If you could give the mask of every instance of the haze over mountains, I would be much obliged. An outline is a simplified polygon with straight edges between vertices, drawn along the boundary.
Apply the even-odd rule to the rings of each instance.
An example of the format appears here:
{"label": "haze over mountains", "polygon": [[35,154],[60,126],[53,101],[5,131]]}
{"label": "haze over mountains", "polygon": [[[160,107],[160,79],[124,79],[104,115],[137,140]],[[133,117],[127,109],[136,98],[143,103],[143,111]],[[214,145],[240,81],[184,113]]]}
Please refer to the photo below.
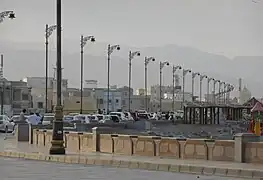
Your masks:
{"label": "haze over mountains", "polygon": [[[262,97],[263,82],[261,80],[262,78],[263,56],[242,56],[231,59],[222,55],[218,55],[205,52],[193,48],[174,45],[168,45],[160,47],[148,47],[138,48],[121,45],[121,51],[112,53],[111,70],[111,85],[115,84],[122,86],[128,84],[128,52],[130,49],[134,51],[137,50],[141,51],[141,57],[137,57],[133,59],[132,66],[133,71],[132,78],[132,84],[133,88],[144,87],[144,56],[154,56],[158,62],[150,63],[148,67],[148,85],[159,84],[159,61],[166,60],[175,65],[181,65],[185,68],[191,69],[195,72],[199,72],[235,85],[235,88],[238,89],[238,78],[243,78],[243,84],[249,88],[254,96],[258,97]],[[19,79],[26,76],[45,76],[45,54],[44,43],[15,43],[4,41],[0,41],[0,51],[5,54],[4,67],[4,73],[7,78],[12,80]],[[84,66],[84,79],[95,79],[99,81],[99,86],[106,86],[107,80],[107,64],[106,53],[107,43],[96,42],[95,44],[89,44],[85,47]],[[63,77],[69,79],[70,86],[79,87],[80,67],[79,42],[65,39],[63,42]],[[55,43],[51,39],[50,46],[49,60],[50,76],[53,76],[52,68],[54,67],[56,59],[56,49]],[[172,83],[172,66],[163,68],[163,83],[167,85]],[[187,75],[186,91],[191,91],[191,76]],[[197,78],[195,85],[195,93],[199,95],[199,78]],[[206,92],[206,81],[204,81],[203,91]]]}

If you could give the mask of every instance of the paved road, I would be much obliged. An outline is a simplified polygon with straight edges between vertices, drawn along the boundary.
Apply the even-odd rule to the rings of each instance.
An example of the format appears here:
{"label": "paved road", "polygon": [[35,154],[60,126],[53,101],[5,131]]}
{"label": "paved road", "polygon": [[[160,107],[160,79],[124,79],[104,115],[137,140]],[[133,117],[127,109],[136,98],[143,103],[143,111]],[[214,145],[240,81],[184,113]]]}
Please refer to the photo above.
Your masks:
{"label": "paved road", "polygon": [[87,166],[64,164],[60,164],[44,162],[13,159],[7,158],[0,158],[0,179],[3,180],[74,180],[110,180],[145,180],[149,179],[154,180],[158,180],[162,179],[169,180],[194,180],[198,179],[203,180],[240,180],[242,179],[229,178],[200,176],[199,178],[195,175],[178,174],[172,173],[150,171],[136,170],[127,169],[123,168],[110,168],[94,166]]}

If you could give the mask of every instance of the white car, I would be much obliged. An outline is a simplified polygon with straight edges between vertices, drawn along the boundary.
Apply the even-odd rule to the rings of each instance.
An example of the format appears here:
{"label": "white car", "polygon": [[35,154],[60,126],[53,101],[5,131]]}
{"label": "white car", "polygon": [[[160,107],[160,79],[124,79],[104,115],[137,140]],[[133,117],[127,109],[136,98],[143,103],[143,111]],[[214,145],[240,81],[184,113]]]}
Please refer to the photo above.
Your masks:
{"label": "white car", "polygon": [[53,121],[54,121],[55,117],[54,115],[48,115],[50,114],[46,115],[43,116],[42,125],[52,125]]}
{"label": "white car", "polygon": [[15,124],[14,122],[11,122],[11,120],[8,116],[4,115],[0,115],[0,131],[3,132],[12,132],[14,130]]}
{"label": "white car", "polygon": [[134,119],[131,114],[130,112],[126,112],[124,113],[126,118],[127,118],[127,120],[131,121],[135,120]]}
{"label": "white car", "polygon": [[90,123],[98,123],[99,121],[99,119],[97,115],[91,115],[89,116],[90,120]]}
{"label": "white car", "polygon": [[108,124],[112,124],[115,122],[111,119],[113,118],[109,115],[104,115],[104,118],[99,121],[99,123]]}
{"label": "white car", "polygon": [[119,116],[120,120],[122,121],[126,121],[129,119],[126,118],[124,113],[122,112],[110,112],[109,116],[110,115],[115,115]]}
{"label": "white car", "polygon": [[90,115],[81,114],[74,116],[74,117],[72,122],[75,123],[77,122],[82,123],[90,123]]}

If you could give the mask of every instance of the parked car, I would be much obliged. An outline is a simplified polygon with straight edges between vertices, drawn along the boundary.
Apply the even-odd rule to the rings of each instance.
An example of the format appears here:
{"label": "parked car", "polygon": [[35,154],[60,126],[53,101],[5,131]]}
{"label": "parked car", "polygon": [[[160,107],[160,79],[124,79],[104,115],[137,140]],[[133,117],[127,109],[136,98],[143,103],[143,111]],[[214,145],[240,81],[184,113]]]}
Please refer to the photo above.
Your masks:
{"label": "parked car", "polygon": [[55,118],[55,116],[51,114],[46,115],[46,113],[42,118],[41,123],[42,121],[42,125],[51,125],[53,122]]}
{"label": "parked car", "polygon": [[137,115],[139,119],[143,119],[146,120],[150,119],[150,117],[148,113],[138,113]]}
{"label": "parked car", "polygon": [[111,118],[113,122],[118,123],[122,120],[121,119],[118,115],[110,115]]}
{"label": "parked car", "polygon": [[72,123],[90,123],[90,119],[91,115],[80,114],[75,116],[74,117]]}
{"label": "parked car", "polygon": [[14,122],[11,122],[11,120],[8,116],[4,115],[0,115],[0,131],[3,132],[12,132],[14,130],[15,124]]}
{"label": "parked car", "polygon": [[133,121],[134,119],[130,112],[124,112],[126,119],[130,121]]}
{"label": "parked car", "polygon": [[63,122],[70,123],[72,123],[73,119],[74,121],[74,116],[68,115],[67,115],[63,117]]}
{"label": "parked car", "polygon": [[90,119],[90,123],[98,123],[99,121],[99,119],[97,115],[93,115],[89,116]]}
{"label": "parked car", "polygon": [[[16,124],[19,120],[20,122],[19,118],[20,120],[20,115],[16,115],[12,116],[10,120],[12,120],[10,121]],[[27,122],[28,117],[29,116],[25,116]]]}
{"label": "parked car", "polygon": [[113,118],[109,115],[104,115],[104,118],[99,121],[99,123],[108,124],[112,124],[115,122],[111,119]]}
{"label": "parked car", "polygon": [[126,118],[124,113],[122,112],[110,112],[110,115],[115,115],[119,116],[120,120],[120,121],[124,121],[128,119]]}

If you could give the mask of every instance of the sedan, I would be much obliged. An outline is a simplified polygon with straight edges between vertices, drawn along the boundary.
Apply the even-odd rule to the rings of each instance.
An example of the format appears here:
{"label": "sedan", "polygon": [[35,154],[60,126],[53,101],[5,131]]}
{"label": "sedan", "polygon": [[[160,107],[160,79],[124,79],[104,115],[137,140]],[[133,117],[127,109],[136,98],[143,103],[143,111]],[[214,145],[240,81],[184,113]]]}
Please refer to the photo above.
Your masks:
{"label": "sedan", "polygon": [[0,115],[0,131],[3,132],[12,132],[14,129],[15,123],[11,122],[10,118],[8,116],[4,115]]}

